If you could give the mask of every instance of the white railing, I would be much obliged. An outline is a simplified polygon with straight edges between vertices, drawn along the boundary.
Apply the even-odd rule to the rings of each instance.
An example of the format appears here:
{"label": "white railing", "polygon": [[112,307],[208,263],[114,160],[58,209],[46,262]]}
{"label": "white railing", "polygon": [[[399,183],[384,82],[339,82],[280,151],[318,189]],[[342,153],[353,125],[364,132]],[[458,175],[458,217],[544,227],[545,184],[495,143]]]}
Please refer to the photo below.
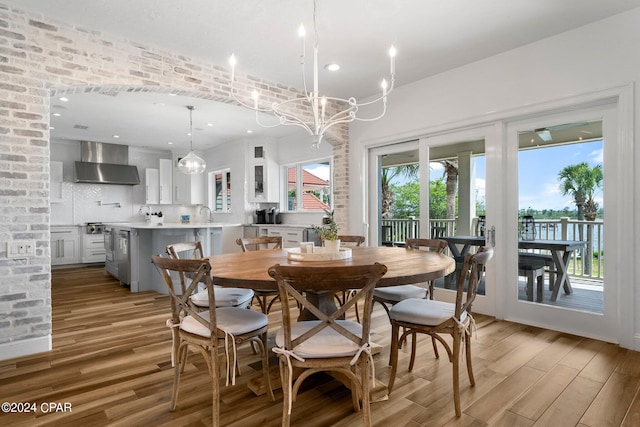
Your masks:
{"label": "white railing", "polygon": [[[586,242],[586,250],[574,251],[569,266],[569,275],[589,279],[604,280],[604,223],[600,221],[586,221],[572,220],[565,217],[558,220],[535,220],[535,235],[537,239],[558,240],[577,240]],[[420,220],[413,218],[407,219],[385,219],[381,221],[382,229],[381,240],[383,245],[395,242],[403,242],[408,238],[419,238]],[[455,219],[431,219],[430,224],[431,237],[439,237],[456,234]],[[472,230],[476,230],[477,218],[473,219]],[[592,256],[584,256],[589,253]]]}

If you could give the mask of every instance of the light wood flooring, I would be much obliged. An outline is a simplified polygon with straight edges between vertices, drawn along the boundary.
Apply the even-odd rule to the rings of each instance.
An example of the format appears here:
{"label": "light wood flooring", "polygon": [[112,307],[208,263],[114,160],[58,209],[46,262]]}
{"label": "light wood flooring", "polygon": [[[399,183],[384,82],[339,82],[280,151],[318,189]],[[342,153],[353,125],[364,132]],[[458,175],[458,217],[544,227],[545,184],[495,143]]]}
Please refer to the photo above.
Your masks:
{"label": "light wood flooring", "polygon": [[[29,414],[0,414],[0,426],[30,426],[49,425],[72,426],[210,426],[210,382],[204,366],[197,356],[192,356],[182,381],[177,411],[168,412],[173,375],[170,360],[170,334],[165,325],[169,310],[168,297],[153,292],[131,293],[103,273],[103,268],[54,269],[52,286],[53,320],[53,351],[0,362],[0,402],[31,402],[37,404],[37,412]],[[446,358],[434,359],[430,341],[422,338],[419,343],[419,359],[413,372],[407,372],[408,352],[402,350],[397,382],[389,400],[372,403],[372,418],[377,426],[640,426],[640,353],[622,349],[616,345],[477,315],[477,337],[472,340],[476,387],[470,387],[463,368],[461,374],[462,417],[456,420],[452,401],[451,366]],[[275,403],[264,396],[256,396],[247,389],[247,381],[259,375],[259,358],[246,346],[239,349],[242,374],[234,387],[222,387],[221,423],[231,426],[280,426],[283,393],[278,389]],[[320,375],[309,379],[293,407],[292,424],[300,426],[344,426],[361,425],[361,415],[354,412],[347,389],[329,376]],[[384,382],[388,379],[389,325],[384,311],[377,305],[374,312],[374,340],[386,347],[375,359],[377,377]],[[71,403],[71,412],[42,413],[42,402]],[[270,316],[273,331],[279,327],[279,310],[277,306]],[[277,364],[272,357],[273,379],[278,377]]]}

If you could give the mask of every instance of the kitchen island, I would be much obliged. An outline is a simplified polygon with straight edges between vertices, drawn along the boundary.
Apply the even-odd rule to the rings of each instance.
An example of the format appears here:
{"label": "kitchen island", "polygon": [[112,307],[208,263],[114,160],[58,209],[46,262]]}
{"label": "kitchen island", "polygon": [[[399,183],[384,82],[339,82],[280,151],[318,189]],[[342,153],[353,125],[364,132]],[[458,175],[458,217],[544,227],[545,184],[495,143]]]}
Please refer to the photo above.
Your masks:
{"label": "kitchen island", "polygon": [[[106,223],[105,227],[115,236],[120,236],[113,239],[113,250],[121,260],[113,270],[108,269],[109,257],[107,253],[107,271],[121,280],[123,284],[129,285],[132,292],[138,292],[151,290],[167,294],[167,292],[161,278],[151,263],[151,256],[157,254],[166,255],[166,246],[177,242],[197,241],[201,242],[206,255],[215,255],[231,252],[237,252],[241,250],[234,240],[243,236],[243,228],[241,224],[218,223],[166,223],[162,224],[141,222],[139,223]],[[127,242],[122,236],[128,236]]]}

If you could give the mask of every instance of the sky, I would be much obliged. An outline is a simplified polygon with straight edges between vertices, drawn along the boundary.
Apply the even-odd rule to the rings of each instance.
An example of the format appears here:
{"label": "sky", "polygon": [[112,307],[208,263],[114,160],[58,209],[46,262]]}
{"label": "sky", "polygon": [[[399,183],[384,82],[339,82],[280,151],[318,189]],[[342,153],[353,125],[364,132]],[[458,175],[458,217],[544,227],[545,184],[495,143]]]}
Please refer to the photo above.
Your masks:
{"label": "sky", "polygon": [[[576,208],[570,195],[563,196],[559,187],[558,173],[567,165],[586,162],[592,167],[598,164],[603,164],[603,151],[602,140],[546,148],[523,150],[519,151],[519,209],[526,209],[531,208],[537,210],[550,209],[561,210],[567,207],[572,210]],[[484,199],[486,170],[484,156],[476,157],[476,191],[478,199]],[[432,180],[441,178],[443,174],[443,166],[439,163],[430,163]],[[603,207],[603,197],[602,190],[597,190],[594,199]],[[402,182],[403,178],[399,178],[398,184]],[[606,170],[604,177],[606,180]]]}

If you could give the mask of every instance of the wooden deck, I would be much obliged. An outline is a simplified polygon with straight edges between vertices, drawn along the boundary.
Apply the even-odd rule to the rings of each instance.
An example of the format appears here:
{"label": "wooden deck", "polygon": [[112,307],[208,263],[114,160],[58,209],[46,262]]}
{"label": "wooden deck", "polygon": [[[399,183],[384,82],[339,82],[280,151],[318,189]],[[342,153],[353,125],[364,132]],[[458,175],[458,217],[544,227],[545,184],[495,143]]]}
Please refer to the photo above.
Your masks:
{"label": "wooden deck", "polygon": [[[52,288],[53,351],[0,362],[0,402],[36,402],[37,411],[30,413],[0,413],[0,426],[211,426],[210,381],[200,357],[191,356],[182,381],[177,411],[168,412],[173,372],[170,361],[170,333],[165,324],[169,311],[168,297],[153,292],[131,293],[103,273],[103,268],[86,268],[54,270]],[[638,426],[640,418],[640,354],[608,343],[477,315],[477,334],[472,340],[476,387],[470,387],[463,368],[461,375],[462,417],[456,420],[452,400],[451,365],[443,354],[439,360],[434,357],[430,340],[421,337],[418,343],[418,358],[414,372],[407,372],[409,354],[406,347],[401,351],[398,377],[394,391],[388,400],[372,403],[372,417],[376,426],[605,426]],[[280,426],[283,393],[277,390],[275,402],[250,392],[246,384],[260,373],[260,359],[248,347],[239,347],[241,374],[235,387],[221,387],[221,423],[226,426]],[[307,379],[293,407],[292,424],[300,426],[361,426],[361,415],[353,411],[348,389],[324,374]],[[374,357],[377,378],[387,381],[390,326],[383,310],[376,304],[373,316],[373,340],[384,346],[382,352]],[[71,404],[72,411],[45,413],[40,405],[45,402]],[[271,334],[280,326],[280,311],[276,306],[269,317]],[[272,357],[272,378],[279,378],[276,363]]]}
{"label": "wooden deck", "polygon": [[[604,300],[603,287],[603,282],[595,280],[589,280],[578,278],[571,278],[573,293],[567,296],[562,289],[559,293],[556,301],[551,301],[551,292],[548,288],[548,281],[545,280],[545,285],[543,288],[543,298],[542,302],[534,302],[537,304],[542,304],[570,309],[573,310],[584,311],[601,314],[604,312],[603,304]],[[527,301],[525,289],[526,281],[521,276],[518,283],[518,299],[521,301]],[[435,286],[440,288],[444,288],[444,281],[441,279],[436,281]],[[479,291],[480,296],[485,294],[484,285],[482,282]]]}

